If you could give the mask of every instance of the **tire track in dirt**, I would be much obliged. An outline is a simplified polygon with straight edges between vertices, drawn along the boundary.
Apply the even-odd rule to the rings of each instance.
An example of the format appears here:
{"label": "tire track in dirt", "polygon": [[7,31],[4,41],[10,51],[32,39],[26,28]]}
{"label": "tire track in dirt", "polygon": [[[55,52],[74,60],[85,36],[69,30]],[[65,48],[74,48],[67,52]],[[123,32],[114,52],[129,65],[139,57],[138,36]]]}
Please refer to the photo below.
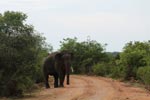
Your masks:
{"label": "tire track in dirt", "polygon": [[69,85],[67,86],[66,84],[64,88],[54,88],[53,89],[52,84],[51,85],[52,88],[48,89],[46,89],[43,87],[41,91],[35,94],[33,97],[25,98],[22,100],[75,100],[75,98],[79,97],[83,94],[84,94],[86,90],[85,89],[86,85],[87,87],[87,82],[79,78],[78,77],[80,76],[73,77],[75,76],[71,76],[71,85]]}
{"label": "tire track in dirt", "polygon": [[74,77],[74,78],[82,80],[87,83],[86,84],[85,86],[84,84],[84,92],[78,96],[77,96],[74,98],[70,100],[81,100],[86,98],[84,97],[88,97],[94,95],[96,91],[93,89],[93,82],[89,80],[85,79],[82,77]]}
{"label": "tire track in dirt", "polygon": [[[87,76],[75,75],[71,75],[71,80],[70,85],[65,85],[65,87],[63,88],[53,88],[52,84],[50,89],[45,89],[43,86],[42,89],[37,92],[32,93],[32,95],[31,96],[27,96],[21,99],[12,99],[15,100],[150,100],[150,93],[147,92],[143,89],[135,87],[133,87],[125,83],[114,80],[110,78],[97,77],[93,76]],[[2,99],[0,98],[0,100],[11,100],[6,98]],[[49,82],[52,83],[52,82],[53,81]]]}
{"label": "tire track in dirt", "polygon": [[99,80],[104,81],[107,83],[109,83],[114,90],[115,92],[114,98],[111,100],[150,100],[150,92],[144,89],[133,86],[131,84],[117,81],[118,80],[114,80],[110,78],[99,77]]}
{"label": "tire track in dirt", "polygon": [[102,81],[97,78],[93,77],[83,76],[77,77],[79,76],[74,76],[74,78],[79,78],[77,79],[84,80],[86,82],[86,86],[85,84],[83,95],[82,93],[81,95],[74,98],[71,100],[108,100],[107,97],[109,97],[109,100],[111,100],[113,97],[114,93],[113,89],[114,90],[108,83]]}
{"label": "tire track in dirt", "polygon": [[22,100],[108,100],[107,97],[111,98],[111,96],[113,93],[113,89],[112,87],[110,92],[109,90],[111,89],[106,86],[109,85],[105,82],[101,81],[98,79],[94,77],[84,76],[75,75],[71,75],[71,85],[67,86],[66,84],[65,87],[66,88],[54,88],[46,89],[43,87],[41,91],[35,94],[33,97],[25,98]]}

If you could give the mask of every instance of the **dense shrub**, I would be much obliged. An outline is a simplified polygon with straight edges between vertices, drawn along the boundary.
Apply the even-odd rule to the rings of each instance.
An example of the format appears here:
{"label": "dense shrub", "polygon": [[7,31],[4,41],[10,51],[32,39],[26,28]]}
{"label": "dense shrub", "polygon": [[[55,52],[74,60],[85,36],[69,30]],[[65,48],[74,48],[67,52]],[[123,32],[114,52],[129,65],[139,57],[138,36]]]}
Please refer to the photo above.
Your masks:
{"label": "dense shrub", "polygon": [[99,63],[93,66],[93,70],[94,74],[102,76],[108,76],[114,78],[120,78],[124,79],[125,75],[126,75],[126,71],[125,67],[120,65],[121,66],[115,66],[109,63]]}
{"label": "dense shrub", "polygon": [[150,41],[145,42],[141,42],[137,41],[135,42],[131,42],[127,43],[123,49],[123,51],[120,56],[120,60],[122,65],[125,66],[126,70],[125,80],[126,79],[130,79],[130,77],[132,77],[136,79],[136,72],[139,67],[148,66],[149,66],[150,62],[149,64],[150,58]]}
{"label": "dense shrub", "polygon": [[110,74],[111,70],[110,69],[110,65],[105,63],[97,63],[99,64],[95,64],[93,67],[93,70],[94,74],[102,76],[106,76]]}
{"label": "dense shrub", "polygon": [[142,67],[138,68],[137,73],[137,78],[147,86],[150,86],[150,66],[145,66],[147,67]]}
{"label": "dense shrub", "polygon": [[111,69],[111,77],[116,78],[120,78],[124,79],[126,75],[126,70],[124,66],[120,65],[116,66],[112,66]]}
{"label": "dense shrub", "polygon": [[43,57],[48,51],[47,46],[46,48],[45,38],[40,35],[39,33],[35,32],[33,27],[32,25],[28,25],[24,23],[27,17],[26,15],[20,12],[10,12],[8,11],[3,14],[0,14],[0,95],[7,96],[19,96],[21,95],[32,86],[36,79],[37,75],[41,75],[41,66],[40,64],[43,58]]}

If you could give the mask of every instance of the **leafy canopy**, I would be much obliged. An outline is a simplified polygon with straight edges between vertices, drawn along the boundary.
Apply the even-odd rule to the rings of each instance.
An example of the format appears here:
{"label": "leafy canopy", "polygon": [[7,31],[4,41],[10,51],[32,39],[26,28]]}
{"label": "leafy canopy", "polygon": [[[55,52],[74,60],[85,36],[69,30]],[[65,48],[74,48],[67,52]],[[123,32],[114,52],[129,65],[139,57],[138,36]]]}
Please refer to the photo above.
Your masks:
{"label": "leafy canopy", "polygon": [[[26,14],[19,12],[8,11],[3,14],[0,14],[0,81],[0,90],[4,90],[5,91],[0,91],[0,95],[10,96],[15,95],[21,95],[22,93],[33,85],[34,79],[36,74],[39,73],[39,61],[42,61],[43,57],[43,56],[47,54],[49,50],[47,45],[45,42],[45,38],[35,31],[33,26],[25,23],[27,16]],[[52,48],[50,45],[50,49],[52,50]]]}

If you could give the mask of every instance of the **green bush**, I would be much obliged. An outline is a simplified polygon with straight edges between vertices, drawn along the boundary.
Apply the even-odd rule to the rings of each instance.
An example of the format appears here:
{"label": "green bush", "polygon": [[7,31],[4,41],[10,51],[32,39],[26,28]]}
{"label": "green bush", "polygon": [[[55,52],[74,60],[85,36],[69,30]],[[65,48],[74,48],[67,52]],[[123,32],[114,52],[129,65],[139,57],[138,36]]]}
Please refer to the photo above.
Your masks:
{"label": "green bush", "polygon": [[102,76],[106,76],[110,74],[110,65],[109,65],[105,63],[99,63],[93,66],[93,70],[94,74]]}
{"label": "green bush", "polygon": [[126,70],[124,66],[120,65],[121,66],[115,66],[111,67],[111,77],[114,78],[124,78],[126,73]]}
{"label": "green bush", "polygon": [[147,67],[142,67],[138,68],[137,73],[137,78],[147,86],[150,86],[150,66],[145,66]]}
{"label": "green bush", "polygon": [[36,79],[35,77],[40,77],[38,76],[39,74],[41,78],[41,62],[45,54],[48,53],[48,50],[45,43],[45,38],[35,31],[34,32],[34,27],[30,25],[28,25],[24,23],[27,17],[26,15],[20,12],[10,12],[8,11],[3,14],[0,14],[0,90],[4,90],[0,92],[0,96],[19,96],[32,87]]}
{"label": "green bush", "polygon": [[131,77],[136,79],[136,76],[137,70],[139,67],[150,66],[149,63],[150,65],[149,61],[150,63],[150,41],[141,42],[137,41],[133,42],[130,42],[125,45],[123,49],[123,51],[120,55],[120,60],[121,64],[123,64],[124,65],[126,69],[126,73],[125,78],[127,80],[131,78]]}

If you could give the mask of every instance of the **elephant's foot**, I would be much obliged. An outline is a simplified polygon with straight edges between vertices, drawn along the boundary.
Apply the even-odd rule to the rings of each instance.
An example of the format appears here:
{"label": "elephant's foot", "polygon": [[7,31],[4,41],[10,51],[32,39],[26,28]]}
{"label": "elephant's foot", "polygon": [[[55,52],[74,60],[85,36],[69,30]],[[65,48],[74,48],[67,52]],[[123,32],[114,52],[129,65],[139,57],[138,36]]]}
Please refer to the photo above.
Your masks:
{"label": "elephant's foot", "polygon": [[70,83],[67,83],[67,85],[70,85]]}
{"label": "elephant's foot", "polygon": [[46,86],[46,89],[50,88],[50,86]]}
{"label": "elephant's foot", "polygon": [[47,90],[49,88],[51,87],[48,85],[46,85]]}
{"label": "elephant's foot", "polygon": [[58,88],[58,85],[54,85],[54,88]]}
{"label": "elephant's foot", "polygon": [[67,82],[67,86],[68,85],[71,83]]}
{"label": "elephant's foot", "polygon": [[64,85],[60,85],[59,87],[64,87]]}

